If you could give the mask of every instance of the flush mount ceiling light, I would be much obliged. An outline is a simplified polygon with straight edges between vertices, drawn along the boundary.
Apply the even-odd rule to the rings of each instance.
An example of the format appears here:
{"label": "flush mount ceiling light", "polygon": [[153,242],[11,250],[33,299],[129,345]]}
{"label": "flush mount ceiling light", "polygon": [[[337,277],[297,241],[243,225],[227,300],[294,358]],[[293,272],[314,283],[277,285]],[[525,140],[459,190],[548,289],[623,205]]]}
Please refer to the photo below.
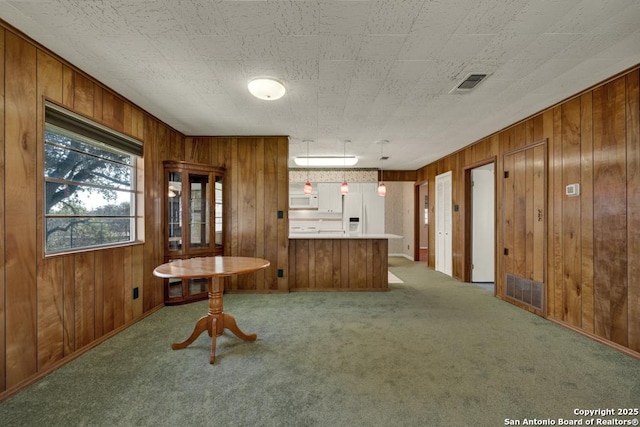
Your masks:
{"label": "flush mount ceiling light", "polygon": [[281,98],[285,94],[286,90],[283,84],[279,81],[273,78],[267,77],[259,77],[251,80],[248,84],[248,89],[251,94],[257,98],[264,100],[276,100]]}
{"label": "flush mount ceiling light", "polygon": [[358,162],[358,158],[355,156],[315,156],[311,157],[299,156],[294,158],[295,164],[299,166],[320,167],[334,167],[353,166]]}

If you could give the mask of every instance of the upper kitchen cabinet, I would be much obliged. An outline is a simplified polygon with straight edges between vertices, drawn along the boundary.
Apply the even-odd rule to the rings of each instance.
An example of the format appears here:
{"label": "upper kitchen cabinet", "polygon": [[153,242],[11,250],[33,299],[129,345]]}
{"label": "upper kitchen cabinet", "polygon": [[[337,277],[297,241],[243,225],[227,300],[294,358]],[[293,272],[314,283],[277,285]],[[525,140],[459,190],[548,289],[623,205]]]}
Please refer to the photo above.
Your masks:
{"label": "upper kitchen cabinet", "polygon": [[341,183],[317,183],[318,193],[318,211],[328,213],[342,213],[342,196],[340,191]]}
{"label": "upper kitchen cabinet", "polygon": [[[222,194],[225,169],[202,164],[196,164],[177,161],[164,161],[165,184],[164,188],[165,262],[199,256],[210,256],[223,255],[223,247]],[[207,279],[203,278],[197,279],[169,279],[165,281],[165,304],[178,304],[207,298]]]}

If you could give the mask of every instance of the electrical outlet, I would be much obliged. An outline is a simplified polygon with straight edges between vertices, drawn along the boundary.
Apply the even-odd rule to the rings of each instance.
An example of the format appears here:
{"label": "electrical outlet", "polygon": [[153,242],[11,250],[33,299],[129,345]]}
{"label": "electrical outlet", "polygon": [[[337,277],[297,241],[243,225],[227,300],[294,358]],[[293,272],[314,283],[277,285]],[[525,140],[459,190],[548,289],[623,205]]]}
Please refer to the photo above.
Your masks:
{"label": "electrical outlet", "polygon": [[284,277],[284,273],[283,269],[278,269],[277,272],[277,276],[280,278]]}

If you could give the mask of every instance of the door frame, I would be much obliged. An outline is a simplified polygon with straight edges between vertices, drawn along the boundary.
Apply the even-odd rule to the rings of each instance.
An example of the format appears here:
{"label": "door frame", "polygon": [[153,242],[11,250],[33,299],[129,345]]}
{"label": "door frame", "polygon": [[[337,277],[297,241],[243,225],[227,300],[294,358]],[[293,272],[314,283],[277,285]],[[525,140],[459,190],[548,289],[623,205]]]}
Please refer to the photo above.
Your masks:
{"label": "door frame", "polygon": [[[542,310],[533,307],[529,307],[522,303],[506,296],[506,283],[504,283],[503,295],[498,295],[506,301],[516,306],[531,312],[544,318],[548,318],[548,303],[551,291],[548,285],[548,247],[549,201],[549,164],[549,153],[548,138],[542,138],[524,146],[508,151],[502,154],[501,165],[502,163],[501,179],[504,179],[504,159],[509,156],[539,147],[543,147],[543,157],[544,161],[543,170],[543,232],[542,255],[543,259],[542,266],[543,270],[542,275],[542,282],[544,286],[544,295],[545,299]],[[501,240],[498,247],[504,248],[505,244],[505,213],[504,208],[505,198],[505,187],[503,183],[501,197],[502,207],[500,214]],[[503,262],[501,262],[501,279],[506,276],[506,269]],[[495,255],[502,257],[505,255],[501,251]]]}
{"label": "door frame", "polygon": [[498,199],[497,194],[497,156],[482,160],[466,166],[463,168],[464,184],[464,205],[466,208],[464,211],[464,262],[465,267],[463,273],[462,281],[467,282],[471,282],[472,272],[472,222],[472,184],[471,171],[476,168],[492,163],[494,163],[494,256],[494,275],[497,274],[497,255],[496,250],[497,246],[497,203]]}
{"label": "door frame", "polygon": [[[453,170],[449,170],[435,176],[435,215],[434,219],[435,223],[434,227],[435,241],[434,250],[435,252],[434,269],[454,278],[453,257],[453,212],[458,208],[453,206],[453,191],[454,187],[453,174]],[[439,211],[442,206],[444,210],[444,220],[448,219],[448,228],[445,221],[444,227],[445,235],[444,240],[449,241],[450,245],[444,254],[445,266],[447,271],[437,269],[443,264],[438,265],[439,254],[441,249],[438,243],[439,238],[438,234],[439,220]],[[438,203],[439,192],[438,189],[438,182],[439,178],[442,180],[446,178],[449,184],[449,193],[445,194],[450,197],[444,203]],[[447,209],[444,207],[449,205],[449,217],[446,216]]]}

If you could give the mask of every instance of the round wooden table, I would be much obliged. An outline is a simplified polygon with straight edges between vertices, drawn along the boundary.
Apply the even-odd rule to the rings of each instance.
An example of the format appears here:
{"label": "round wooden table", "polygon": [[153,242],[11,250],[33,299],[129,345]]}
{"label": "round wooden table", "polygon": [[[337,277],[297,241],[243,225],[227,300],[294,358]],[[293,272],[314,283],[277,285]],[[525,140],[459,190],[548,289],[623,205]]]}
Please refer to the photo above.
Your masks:
{"label": "round wooden table", "polygon": [[201,257],[177,260],[160,265],[154,269],[153,275],[164,278],[208,278],[209,308],[208,313],[198,320],[191,335],[184,341],[172,344],[172,349],[183,349],[190,345],[202,332],[207,331],[212,340],[210,360],[211,365],[215,362],[216,338],[222,334],[225,328],[229,330],[238,337],[246,341],[253,341],[257,338],[256,334],[247,335],[239,329],[233,316],[223,311],[223,300],[224,284],[221,277],[250,273],[266,268],[271,264],[268,260],[258,258],[246,257],[214,256],[216,257]]}

